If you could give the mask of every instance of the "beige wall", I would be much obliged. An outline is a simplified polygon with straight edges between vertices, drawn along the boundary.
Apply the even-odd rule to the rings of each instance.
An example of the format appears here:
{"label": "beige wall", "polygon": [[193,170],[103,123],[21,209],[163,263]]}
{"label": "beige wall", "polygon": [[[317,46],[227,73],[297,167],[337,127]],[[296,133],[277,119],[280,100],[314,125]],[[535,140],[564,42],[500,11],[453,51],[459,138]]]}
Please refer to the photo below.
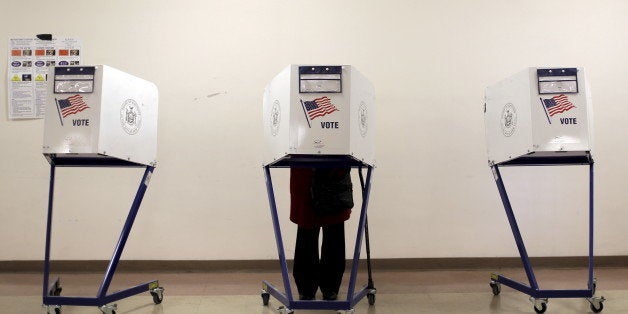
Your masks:
{"label": "beige wall", "polygon": [[[83,39],[85,64],[106,64],[155,82],[160,89],[158,165],[123,258],[136,259],[267,259],[277,258],[261,168],[262,137],[261,98],[265,84],[289,63],[352,64],[371,79],[377,90],[378,113],[377,160],[370,215],[373,256],[377,258],[518,256],[486,159],[482,108],[484,87],[529,66],[586,66],[594,101],[594,131],[596,167],[596,253],[603,255],[628,255],[628,198],[624,190],[627,171],[628,66],[628,4],[624,1],[247,1],[26,1],[3,1],[0,10],[0,44],[12,37],[26,37],[45,32]],[[41,153],[43,120],[8,121],[6,113],[6,74],[0,78],[0,148],[0,260],[42,259],[49,169]],[[140,170],[59,169],[52,257],[62,259],[108,259],[141,174]],[[531,255],[551,256],[586,254],[586,169],[567,167],[555,169],[503,169]],[[287,221],[287,171],[277,170],[276,178],[289,257],[296,228]],[[6,71],[6,58],[1,57],[0,69]],[[355,215],[348,229],[355,228]]]}

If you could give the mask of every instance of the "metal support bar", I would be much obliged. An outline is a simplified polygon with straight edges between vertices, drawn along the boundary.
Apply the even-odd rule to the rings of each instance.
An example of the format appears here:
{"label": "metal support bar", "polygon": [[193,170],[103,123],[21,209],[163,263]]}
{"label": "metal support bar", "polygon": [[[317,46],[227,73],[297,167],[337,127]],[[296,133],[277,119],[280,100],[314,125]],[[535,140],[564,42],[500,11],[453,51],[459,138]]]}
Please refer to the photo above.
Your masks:
{"label": "metal support bar", "polygon": [[350,303],[350,307],[347,309],[352,308],[370,292],[373,289],[366,286],[364,286],[361,290],[354,294],[354,295]]}
{"label": "metal support bar", "polygon": [[[366,213],[364,229],[365,235],[365,240],[367,259],[367,268],[368,280],[367,287],[370,289],[375,289],[374,284],[372,277],[372,271],[370,251],[370,242],[368,222],[368,212]],[[362,166],[358,167],[358,172],[360,181],[362,196],[363,200],[365,196],[365,184],[363,175],[362,170]]]}
{"label": "metal support bar", "polygon": [[589,166],[589,244],[588,269],[589,273],[588,284],[588,290],[594,290],[594,276],[593,272],[594,264],[594,249],[593,251],[594,243],[594,164],[592,160]]}
{"label": "metal support bar", "polygon": [[368,166],[365,189],[365,191],[363,194],[363,199],[361,208],[360,217],[356,239],[354,252],[353,263],[350,278],[347,296],[347,301],[350,302],[353,296],[355,288],[355,280],[356,282],[360,253],[361,253],[362,239],[365,224],[368,205],[370,193],[371,182],[372,166]]}
{"label": "metal support bar", "polygon": [[157,281],[152,281],[150,282],[144,283],[131,288],[125,289],[103,297],[79,297],[57,296],[50,296],[44,297],[44,304],[59,305],[86,306],[100,306],[120,300],[148,291],[150,286]]}
{"label": "metal support bar", "polygon": [[351,301],[336,301],[314,300],[288,300],[285,294],[266,281],[263,281],[264,291],[271,295],[281,303],[292,310],[299,309],[314,310],[350,310],[371,290],[365,287],[358,292],[354,295]]}
{"label": "metal support bar", "polygon": [[45,251],[44,264],[43,293],[44,299],[49,293],[49,284],[50,262],[51,240],[51,235],[53,208],[54,193],[55,173],[55,163],[51,161],[50,164],[51,168],[50,169],[49,195],[48,202],[47,223],[46,232]]}
{"label": "metal support bar", "polygon": [[534,289],[525,284],[500,275],[498,277],[495,281],[507,286],[511,288],[524,293],[532,297],[537,299],[546,298],[587,298],[592,297],[592,291],[587,289],[579,290],[567,290],[563,289],[557,290],[546,290]]}
{"label": "metal support bar", "polygon": [[137,192],[122,230],[113,255],[107,268],[104,278],[97,295],[99,297],[105,297],[120,259],[123,250],[129,235],[131,231],[132,227],[148,185],[150,178],[155,167],[147,166],[141,181],[140,182]]}
{"label": "metal support bar", "polygon": [[532,289],[538,289],[538,285],[522,238],[519,228],[504,185],[501,176],[498,165],[494,165],[492,168],[497,186],[505,209],[520,256],[523,263],[524,268]]}
{"label": "metal support bar", "polygon": [[285,305],[289,305],[291,302],[286,295],[271,284],[267,281],[263,281],[263,285],[265,292],[267,292],[271,295],[281,303]]}

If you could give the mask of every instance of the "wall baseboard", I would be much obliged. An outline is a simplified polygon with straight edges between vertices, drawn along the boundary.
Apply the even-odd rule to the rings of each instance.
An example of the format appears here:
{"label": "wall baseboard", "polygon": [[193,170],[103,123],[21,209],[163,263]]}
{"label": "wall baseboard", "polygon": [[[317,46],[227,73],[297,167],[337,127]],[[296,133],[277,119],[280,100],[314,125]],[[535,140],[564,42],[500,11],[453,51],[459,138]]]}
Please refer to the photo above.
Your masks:
{"label": "wall baseboard", "polygon": [[[119,262],[118,271],[127,272],[263,272],[270,272],[279,271],[279,265],[277,260],[125,260]],[[372,259],[372,266],[374,270],[383,271],[455,270],[514,268],[522,266],[520,259],[515,257],[497,257],[495,258],[410,258]],[[51,269],[55,272],[103,272],[106,268],[109,261],[99,260],[62,260],[51,262]],[[587,257],[581,256],[570,256],[568,257],[532,257],[531,261],[534,267],[561,268],[578,268],[587,266]],[[43,270],[43,261],[26,260],[28,261],[0,261],[0,272],[39,272]],[[628,267],[628,256],[600,256],[595,258],[595,267]],[[360,267],[365,269],[366,265],[365,260],[361,260]],[[346,267],[351,267],[349,262]]]}

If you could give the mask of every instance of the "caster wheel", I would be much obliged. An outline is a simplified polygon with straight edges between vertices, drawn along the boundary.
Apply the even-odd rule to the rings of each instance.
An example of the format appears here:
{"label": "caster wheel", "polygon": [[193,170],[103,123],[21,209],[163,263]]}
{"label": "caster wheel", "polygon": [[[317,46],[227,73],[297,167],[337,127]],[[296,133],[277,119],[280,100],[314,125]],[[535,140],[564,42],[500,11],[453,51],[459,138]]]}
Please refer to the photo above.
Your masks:
{"label": "caster wheel", "polygon": [[266,306],[269,304],[270,294],[268,293],[263,292],[262,294],[261,292],[262,302],[263,300],[263,305]]}
{"label": "caster wheel", "polygon": [[537,313],[544,313],[547,309],[547,305],[544,303],[540,303],[540,305],[535,305],[534,307],[534,311]]}
{"label": "caster wheel", "polygon": [[592,303],[590,306],[590,309],[595,313],[600,313],[603,309],[603,304],[601,301],[598,306],[599,307],[595,307]]}
{"label": "caster wheel", "polygon": [[47,305],[49,306],[44,306],[46,309],[46,313],[49,314],[61,314],[61,307],[59,306],[53,306]]}
{"label": "caster wheel", "polygon": [[285,307],[286,306],[281,306],[276,310],[281,314],[293,314],[294,312],[294,311],[290,309]]}
{"label": "caster wheel", "polygon": [[110,305],[105,305],[98,307],[100,311],[104,314],[116,314],[117,308],[117,304],[114,304]]}
{"label": "caster wheel", "polygon": [[368,293],[367,296],[368,301],[369,305],[374,305],[375,303],[376,297],[375,299],[375,294],[371,293]]}
{"label": "caster wheel", "polygon": [[495,282],[491,282],[490,285],[490,286],[492,290],[493,295],[497,296],[498,295],[500,294],[501,290],[501,286],[500,284]]}
{"label": "caster wheel", "polygon": [[158,304],[162,303],[163,299],[163,291],[164,291],[163,287],[159,287],[149,290],[150,293],[153,299],[154,304]]}
{"label": "caster wheel", "polygon": [[[597,302],[593,302],[589,301],[591,304],[591,311],[593,311],[593,313],[597,313],[602,312],[602,311],[604,308],[604,303],[601,303],[605,300],[603,298]],[[597,303],[597,307],[596,305]]]}
{"label": "caster wheel", "polygon": [[157,293],[151,293],[153,300],[153,301],[155,304],[159,304],[162,303],[163,299],[163,296],[160,297]]}

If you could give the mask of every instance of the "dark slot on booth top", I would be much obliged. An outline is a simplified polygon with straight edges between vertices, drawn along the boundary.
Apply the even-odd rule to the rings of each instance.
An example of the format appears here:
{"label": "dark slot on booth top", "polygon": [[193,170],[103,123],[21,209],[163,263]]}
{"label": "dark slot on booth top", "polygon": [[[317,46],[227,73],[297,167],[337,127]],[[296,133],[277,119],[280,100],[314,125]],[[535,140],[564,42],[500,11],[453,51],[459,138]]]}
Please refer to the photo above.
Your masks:
{"label": "dark slot on booth top", "polygon": [[54,78],[54,94],[73,93],[92,93],[94,88],[95,67],[82,67],[55,67]]}
{"label": "dark slot on booth top", "polygon": [[299,93],[342,93],[342,66],[299,66]]}
{"label": "dark slot on booth top", "polygon": [[577,68],[554,68],[550,69],[537,69],[538,87],[539,94],[559,94],[578,93],[578,89]]}

